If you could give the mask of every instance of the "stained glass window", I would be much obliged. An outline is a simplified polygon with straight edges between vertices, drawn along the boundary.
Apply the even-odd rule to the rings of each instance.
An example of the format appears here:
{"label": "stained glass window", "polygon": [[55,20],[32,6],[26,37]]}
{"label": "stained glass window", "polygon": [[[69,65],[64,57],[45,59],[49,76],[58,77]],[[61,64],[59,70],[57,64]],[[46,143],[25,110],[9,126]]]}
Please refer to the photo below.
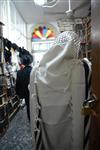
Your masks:
{"label": "stained glass window", "polygon": [[33,42],[43,40],[54,39],[55,38],[55,34],[53,30],[52,29],[45,26],[40,26],[36,28],[35,28],[33,33],[32,34],[32,41],[35,41]]}
{"label": "stained glass window", "polygon": [[55,37],[55,33],[52,28],[44,26],[39,26],[35,28],[34,29],[34,30],[32,34],[32,49],[34,57],[34,59],[35,63],[41,62],[40,61],[47,50],[49,50],[52,45],[53,45]]}

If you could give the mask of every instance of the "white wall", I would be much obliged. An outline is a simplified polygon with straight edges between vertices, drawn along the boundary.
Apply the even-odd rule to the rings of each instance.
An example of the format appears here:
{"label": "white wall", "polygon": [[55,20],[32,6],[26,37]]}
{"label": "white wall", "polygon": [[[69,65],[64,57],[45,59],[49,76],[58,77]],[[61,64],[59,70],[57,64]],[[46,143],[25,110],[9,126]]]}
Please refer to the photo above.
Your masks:
{"label": "white wall", "polygon": [[18,46],[23,47],[24,45],[25,49],[27,45],[26,44],[26,24],[24,20],[21,16],[19,12],[17,10],[15,6],[12,1],[8,0],[7,1],[3,0],[5,1],[0,1],[0,21],[4,23],[6,25],[3,28],[3,34],[4,38],[8,38],[12,43],[16,43]]}

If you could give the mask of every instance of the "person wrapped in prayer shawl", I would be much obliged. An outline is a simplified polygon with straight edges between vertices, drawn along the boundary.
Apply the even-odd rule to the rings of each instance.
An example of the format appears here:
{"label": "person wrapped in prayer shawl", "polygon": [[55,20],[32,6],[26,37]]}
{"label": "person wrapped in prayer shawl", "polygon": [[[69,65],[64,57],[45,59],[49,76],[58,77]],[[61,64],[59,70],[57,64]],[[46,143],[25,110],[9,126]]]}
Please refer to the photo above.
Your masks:
{"label": "person wrapped in prayer shawl", "polygon": [[33,144],[34,146],[33,150],[83,150],[83,134],[84,118],[81,114],[81,107],[85,98],[85,76],[84,67],[82,61],[78,57],[79,50],[80,46],[80,42],[76,34],[72,31],[65,31],[59,35],[55,40],[53,45],[45,54],[38,67],[33,69],[31,73],[30,82],[30,102],[31,124],[33,140]]}

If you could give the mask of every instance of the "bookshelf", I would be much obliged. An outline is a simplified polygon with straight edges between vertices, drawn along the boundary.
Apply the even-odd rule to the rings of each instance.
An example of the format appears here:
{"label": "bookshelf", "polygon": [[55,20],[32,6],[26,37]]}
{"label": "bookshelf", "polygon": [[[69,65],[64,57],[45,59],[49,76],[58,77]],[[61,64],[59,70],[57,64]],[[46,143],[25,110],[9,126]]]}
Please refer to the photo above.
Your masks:
{"label": "bookshelf", "polygon": [[15,88],[15,80],[13,76],[14,72],[12,72],[11,67],[11,65],[10,64],[5,62],[4,51],[4,47],[3,42],[4,44],[3,37],[3,24],[4,23],[0,22],[0,137],[2,136],[7,129],[7,128],[9,125],[10,120],[11,120],[18,110],[19,108],[19,104],[20,102],[18,96],[16,95]]}
{"label": "bookshelf", "polygon": [[81,42],[80,51],[80,56],[78,57],[82,58],[86,57],[91,61],[92,58],[91,57],[92,48],[91,47],[91,12],[90,14],[91,10],[89,7],[89,12],[87,17],[82,18],[82,22],[80,24],[76,24],[75,30],[76,32],[79,36]]}

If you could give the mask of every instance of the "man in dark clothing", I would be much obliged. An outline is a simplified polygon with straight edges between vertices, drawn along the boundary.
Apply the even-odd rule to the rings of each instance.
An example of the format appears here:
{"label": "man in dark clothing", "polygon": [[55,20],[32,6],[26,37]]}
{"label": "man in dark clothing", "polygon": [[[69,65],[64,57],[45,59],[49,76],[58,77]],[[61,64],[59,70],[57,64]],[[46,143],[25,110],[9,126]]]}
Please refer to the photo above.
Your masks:
{"label": "man in dark clothing", "polygon": [[25,55],[21,56],[21,65],[22,63],[24,67],[20,70],[17,72],[16,87],[16,92],[20,99],[23,99],[24,97],[25,100],[27,111],[28,118],[30,122],[30,110],[29,97],[29,93],[28,86],[30,78],[30,75],[32,68],[30,65],[31,62],[32,64],[33,59],[30,53],[30,55],[23,54]]}

